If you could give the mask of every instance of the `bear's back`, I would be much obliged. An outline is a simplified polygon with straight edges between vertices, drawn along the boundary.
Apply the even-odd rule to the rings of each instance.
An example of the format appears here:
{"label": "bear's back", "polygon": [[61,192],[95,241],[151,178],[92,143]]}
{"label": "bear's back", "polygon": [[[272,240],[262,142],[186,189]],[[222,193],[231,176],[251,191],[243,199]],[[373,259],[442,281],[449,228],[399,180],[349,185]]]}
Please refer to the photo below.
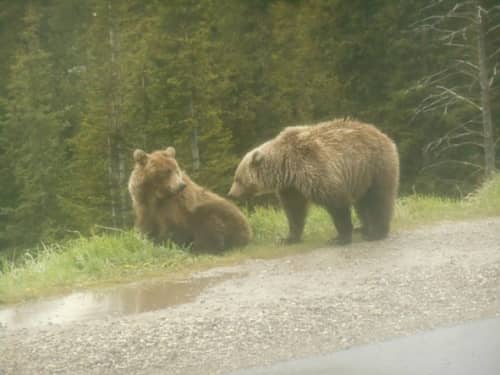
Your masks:
{"label": "bear's back", "polygon": [[290,126],[283,129],[277,137],[279,139],[290,141],[307,142],[312,142],[315,140],[320,139],[324,141],[340,141],[346,138],[352,138],[363,133],[362,137],[381,138],[385,138],[389,140],[387,136],[371,124],[363,123],[354,120],[346,119],[335,119],[335,120],[323,122],[311,125]]}
{"label": "bear's back", "polygon": [[338,119],[332,121],[324,122],[313,125],[292,126],[286,128],[276,137],[275,142],[280,143],[285,146],[283,149],[292,149],[300,153],[305,153],[300,158],[309,156],[334,157],[340,156],[371,159],[376,154],[384,150],[391,149],[396,150],[395,146],[391,139],[371,124],[367,124],[348,119]]}
{"label": "bear's back", "polygon": [[[306,196],[321,195],[330,193],[340,196],[360,196],[370,184],[374,177],[389,170],[391,174],[397,175],[398,165],[397,149],[392,140],[374,126],[347,119],[340,119],[311,125],[287,127],[275,139],[275,146],[282,151],[288,166],[288,173],[293,173],[297,186]],[[320,192],[315,195],[314,191]]]}

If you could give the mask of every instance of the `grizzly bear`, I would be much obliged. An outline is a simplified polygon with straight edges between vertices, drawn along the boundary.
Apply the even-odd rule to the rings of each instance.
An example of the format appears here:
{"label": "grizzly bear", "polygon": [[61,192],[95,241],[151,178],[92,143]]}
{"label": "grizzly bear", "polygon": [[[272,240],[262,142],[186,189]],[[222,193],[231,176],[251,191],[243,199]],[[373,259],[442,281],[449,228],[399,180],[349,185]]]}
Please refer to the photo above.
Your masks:
{"label": "grizzly bear", "polygon": [[219,252],[235,246],[244,246],[250,241],[252,234],[251,229],[245,217],[237,207],[225,199],[193,182],[180,168],[175,158],[175,150],[172,146],[167,149],[153,152],[149,154],[141,150],[135,150],[133,154],[135,165],[130,177],[128,187],[136,217],[136,228],[142,233],[150,237],[157,242],[171,240],[180,245],[187,245],[191,244],[194,251],[204,251]]}
{"label": "grizzly bear", "polygon": [[338,119],[313,125],[287,127],[279,135],[247,153],[237,167],[229,196],[234,197],[250,196],[271,192],[277,192],[287,217],[289,225],[289,234],[284,243],[293,243],[301,241],[309,201],[325,207],[332,218],[338,234],[335,241],[338,245],[351,243],[353,228],[351,217],[351,206],[354,206],[361,222],[361,233],[365,240],[376,240],[385,238],[388,234],[399,183],[399,159],[397,149],[392,140],[372,125],[349,119]]}

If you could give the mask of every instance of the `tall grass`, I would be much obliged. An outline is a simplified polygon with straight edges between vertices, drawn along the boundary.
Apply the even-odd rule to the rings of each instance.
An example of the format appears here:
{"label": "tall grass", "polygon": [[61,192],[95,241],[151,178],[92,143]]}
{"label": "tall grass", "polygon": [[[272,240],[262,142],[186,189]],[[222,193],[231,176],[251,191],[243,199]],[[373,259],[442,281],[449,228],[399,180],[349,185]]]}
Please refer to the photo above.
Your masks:
{"label": "tall grass", "polygon": [[[333,226],[328,214],[322,208],[312,207],[309,214],[305,230],[303,245],[283,246],[277,244],[280,237],[286,236],[287,230],[287,220],[282,210],[271,208],[258,208],[248,216],[254,232],[254,240],[248,247],[231,251],[219,256],[190,254],[188,250],[179,248],[172,244],[157,246],[139,237],[132,231],[120,233],[97,235],[87,238],[79,238],[65,243],[48,246],[26,252],[15,261],[6,256],[0,256],[0,303],[6,303],[98,284],[120,282],[154,276],[176,275],[216,265],[231,264],[247,258],[264,257],[275,257],[324,245],[334,235]],[[399,230],[429,223],[446,220],[456,220],[486,216],[500,215],[500,175],[489,181],[480,189],[463,200],[458,200],[416,195],[407,196],[399,199],[396,206],[393,228]]]}
{"label": "tall grass", "polygon": [[188,264],[191,258],[188,253],[172,245],[162,246],[155,246],[151,243],[140,238],[131,231],[112,235],[98,235],[87,238],[81,238],[69,241],[62,245],[54,245],[26,252],[21,258],[14,262],[6,259],[0,260],[0,302],[13,301],[23,298],[28,298],[49,292],[55,292],[72,288],[91,285],[97,282],[111,282],[129,279],[155,273],[161,270],[175,270],[179,265]]}
{"label": "tall grass", "polygon": [[394,220],[394,228],[410,228],[418,225],[440,221],[465,219],[469,218],[493,216],[500,215],[500,174],[497,174],[491,179],[484,183],[482,187],[467,196],[465,199],[461,200],[419,195],[412,195],[401,198],[397,201]]}

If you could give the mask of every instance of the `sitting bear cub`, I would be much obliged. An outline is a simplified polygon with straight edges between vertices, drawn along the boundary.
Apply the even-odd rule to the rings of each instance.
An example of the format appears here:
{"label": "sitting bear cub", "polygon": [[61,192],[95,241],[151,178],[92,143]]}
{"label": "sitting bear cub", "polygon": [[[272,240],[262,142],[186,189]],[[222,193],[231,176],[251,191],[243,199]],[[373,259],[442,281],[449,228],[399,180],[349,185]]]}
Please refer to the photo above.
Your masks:
{"label": "sitting bear cub", "polygon": [[240,210],[233,204],[214,193],[201,187],[194,182],[180,169],[175,157],[175,150],[172,146],[167,149],[153,152],[149,154],[141,150],[135,150],[133,154],[135,165],[129,180],[128,187],[132,200],[136,218],[135,224],[138,230],[158,242],[169,239],[180,245],[192,244],[193,251],[202,251],[219,252],[231,247],[247,245],[252,236],[251,229],[246,219]]}

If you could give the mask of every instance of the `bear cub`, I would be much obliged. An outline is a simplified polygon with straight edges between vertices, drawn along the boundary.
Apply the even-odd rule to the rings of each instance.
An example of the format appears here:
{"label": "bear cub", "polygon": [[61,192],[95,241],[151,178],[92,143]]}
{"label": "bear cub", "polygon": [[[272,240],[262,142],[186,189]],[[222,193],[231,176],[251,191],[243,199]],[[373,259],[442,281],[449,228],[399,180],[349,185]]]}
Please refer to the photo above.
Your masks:
{"label": "bear cub", "polygon": [[273,192],[277,192],[287,217],[289,225],[289,234],[284,242],[293,243],[301,240],[309,202],[313,202],[325,208],[332,218],[338,234],[335,243],[346,244],[351,242],[353,229],[351,218],[351,206],[354,206],[362,225],[361,231],[365,240],[376,240],[384,238],[388,235],[399,183],[399,160],[397,148],[392,140],[372,125],[348,119],[338,119],[314,125],[287,127],[279,135],[249,152],[244,156],[236,170],[233,183],[229,195],[233,197],[249,196]]}
{"label": "bear cub", "polygon": [[128,187],[135,213],[135,226],[140,232],[158,242],[170,240],[180,245],[187,245],[191,244],[194,251],[219,252],[235,246],[244,246],[250,241],[252,234],[249,224],[242,212],[232,203],[212,192],[196,184],[180,168],[175,158],[175,150],[172,146],[164,150],[155,151],[149,154],[139,149],[135,150],[133,154],[135,165],[129,180]]}

